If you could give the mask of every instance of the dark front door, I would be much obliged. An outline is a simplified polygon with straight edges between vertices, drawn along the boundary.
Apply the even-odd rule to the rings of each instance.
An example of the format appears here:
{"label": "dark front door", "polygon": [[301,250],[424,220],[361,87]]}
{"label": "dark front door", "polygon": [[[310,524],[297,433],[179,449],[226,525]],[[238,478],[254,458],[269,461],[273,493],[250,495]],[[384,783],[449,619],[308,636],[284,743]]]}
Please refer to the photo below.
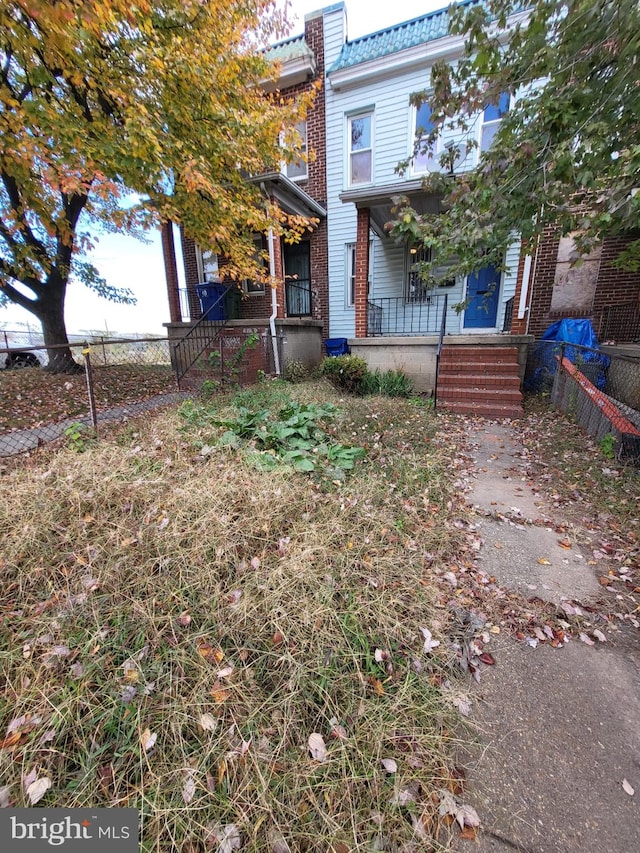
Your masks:
{"label": "dark front door", "polygon": [[496,328],[496,323],[500,284],[500,272],[492,266],[488,266],[468,276],[467,283],[467,305],[464,316],[464,328]]}
{"label": "dark front door", "polygon": [[294,245],[284,244],[284,251],[285,291],[287,316],[291,317],[310,316],[312,311],[310,263],[310,241],[304,241]]}

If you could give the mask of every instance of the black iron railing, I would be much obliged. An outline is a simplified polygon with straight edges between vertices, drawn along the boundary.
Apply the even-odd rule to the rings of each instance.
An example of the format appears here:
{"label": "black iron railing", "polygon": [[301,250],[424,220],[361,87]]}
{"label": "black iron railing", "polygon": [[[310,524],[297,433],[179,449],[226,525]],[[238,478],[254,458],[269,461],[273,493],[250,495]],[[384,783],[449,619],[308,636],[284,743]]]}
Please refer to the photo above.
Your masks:
{"label": "black iron railing", "polygon": [[505,304],[505,309],[503,325],[502,330],[504,332],[510,332],[512,323],[514,301],[514,297],[511,297]]}
{"label": "black iron railing", "polygon": [[424,294],[421,299],[409,300],[403,297],[394,297],[372,298],[368,299],[368,336],[406,336],[432,334],[438,334],[441,326],[443,313],[447,311],[447,294],[434,293]]}
{"label": "black iron railing", "polygon": [[312,316],[312,298],[311,283],[287,280],[285,286],[286,311],[288,317],[295,317]]}
{"label": "black iron railing", "polygon": [[175,370],[178,387],[181,381],[187,373],[203,356],[206,350],[211,350],[212,346],[219,337],[226,323],[224,316],[224,301],[226,297],[226,292],[222,292],[215,301],[211,303],[199,319],[175,345],[172,352],[172,362]]}
{"label": "black iron railing", "polygon": [[436,354],[436,364],[435,379],[433,393],[433,400],[434,410],[437,406],[437,393],[439,373],[440,360],[443,346],[443,342],[446,331],[446,322],[448,299],[448,295],[444,293],[444,303],[441,317],[441,321],[438,344]]}
{"label": "black iron railing", "polygon": [[602,311],[596,325],[597,336],[601,342],[609,340],[626,343],[640,341],[640,304],[637,301],[623,304],[606,306]]}

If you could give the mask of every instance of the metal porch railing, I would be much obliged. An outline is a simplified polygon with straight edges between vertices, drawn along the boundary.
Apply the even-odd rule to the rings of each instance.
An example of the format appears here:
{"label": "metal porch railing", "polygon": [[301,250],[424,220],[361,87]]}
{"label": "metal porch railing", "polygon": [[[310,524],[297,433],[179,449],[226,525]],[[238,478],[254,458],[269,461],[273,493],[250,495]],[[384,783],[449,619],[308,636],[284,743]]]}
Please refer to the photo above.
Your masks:
{"label": "metal porch railing", "polygon": [[221,293],[217,299],[211,303],[207,309],[197,321],[189,330],[175,345],[172,352],[172,360],[176,375],[177,384],[180,389],[181,381],[187,373],[198,361],[207,349],[210,349],[219,337],[226,324],[226,319],[209,319],[220,313],[220,308],[224,306],[226,293]]}
{"label": "metal porch railing", "polygon": [[447,294],[429,292],[414,300],[400,297],[369,298],[368,303],[368,336],[404,336],[438,334],[442,323],[442,317],[447,309]]}

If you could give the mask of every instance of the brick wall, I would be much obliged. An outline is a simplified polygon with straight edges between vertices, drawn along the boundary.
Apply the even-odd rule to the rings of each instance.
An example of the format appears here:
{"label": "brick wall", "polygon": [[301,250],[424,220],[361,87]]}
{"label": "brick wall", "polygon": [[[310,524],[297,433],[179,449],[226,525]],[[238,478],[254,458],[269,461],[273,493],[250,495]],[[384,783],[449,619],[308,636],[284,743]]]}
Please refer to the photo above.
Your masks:
{"label": "brick wall", "polygon": [[[308,178],[295,181],[304,191],[326,208],[327,195],[326,182],[326,147],[324,81],[324,43],[323,18],[321,14],[305,22],[305,39],[316,58],[317,73],[316,78],[321,85],[317,92],[315,101],[307,116],[307,131],[308,147],[316,156],[308,162]],[[328,245],[327,224],[325,219],[309,234],[313,318],[323,323],[323,338],[328,337],[329,319]],[[201,315],[199,303],[193,289],[198,282],[198,275],[195,244],[182,234],[182,245],[186,284],[189,294],[192,319],[196,319]],[[271,315],[271,292],[267,286],[265,296],[248,296],[241,301],[240,319],[263,319]],[[279,283],[277,290],[278,316],[284,316],[285,307],[284,292],[281,282],[283,277],[281,245],[275,245],[276,277]],[[282,90],[283,96],[294,96],[311,90],[312,81]],[[223,280],[224,259],[219,258],[220,272]],[[263,240],[263,248],[267,248],[266,236]]]}
{"label": "brick wall", "polygon": [[363,338],[367,336],[368,312],[369,245],[370,215],[369,208],[357,210],[356,251],[355,264],[356,268],[355,285],[355,338]]}
{"label": "brick wall", "polygon": [[[638,302],[640,298],[640,272],[632,272],[618,269],[612,263],[631,238],[619,237],[605,239],[602,249],[596,287],[591,311],[551,311],[551,301],[558,253],[559,237],[550,227],[544,232],[539,246],[535,267],[528,333],[539,337],[550,324],[563,317],[586,317],[592,320],[596,333],[599,332],[606,310],[614,306]],[[614,329],[609,332],[614,337],[618,337]]]}

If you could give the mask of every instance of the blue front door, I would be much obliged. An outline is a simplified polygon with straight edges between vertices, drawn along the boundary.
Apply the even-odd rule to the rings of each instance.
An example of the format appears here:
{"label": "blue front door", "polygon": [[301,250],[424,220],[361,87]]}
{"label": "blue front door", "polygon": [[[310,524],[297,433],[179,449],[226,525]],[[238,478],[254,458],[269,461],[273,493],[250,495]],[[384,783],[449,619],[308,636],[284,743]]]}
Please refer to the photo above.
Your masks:
{"label": "blue front door", "polygon": [[496,328],[496,323],[500,284],[500,272],[492,266],[488,266],[468,276],[467,283],[467,305],[464,316],[464,328]]}

